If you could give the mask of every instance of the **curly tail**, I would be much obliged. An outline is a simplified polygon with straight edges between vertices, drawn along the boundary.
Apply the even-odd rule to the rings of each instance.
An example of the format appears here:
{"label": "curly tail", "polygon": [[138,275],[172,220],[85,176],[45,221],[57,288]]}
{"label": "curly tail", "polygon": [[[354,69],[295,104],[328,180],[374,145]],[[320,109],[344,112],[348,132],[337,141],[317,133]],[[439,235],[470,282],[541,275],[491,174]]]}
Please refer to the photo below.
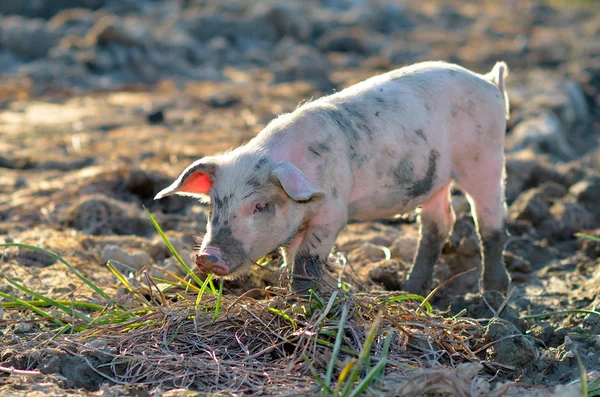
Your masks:
{"label": "curly tail", "polygon": [[509,119],[510,111],[509,103],[509,99],[505,87],[505,79],[509,76],[509,71],[507,66],[505,62],[497,62],[493,68],[492,71],[487,74],[487,76],[498,88],[502,94],[504,99],[506,111],[506,119]]}

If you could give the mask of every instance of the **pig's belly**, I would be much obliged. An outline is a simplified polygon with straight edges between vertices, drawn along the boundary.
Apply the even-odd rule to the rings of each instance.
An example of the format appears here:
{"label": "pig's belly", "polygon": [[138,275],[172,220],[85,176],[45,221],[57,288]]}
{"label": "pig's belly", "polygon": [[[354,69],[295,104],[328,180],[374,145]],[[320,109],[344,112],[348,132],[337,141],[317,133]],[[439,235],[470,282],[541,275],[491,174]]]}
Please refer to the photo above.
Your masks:
{"label": "pig's belly", "polygon": [[427,201],[437,189],[433,188],[431,192],[415,198],[408,198],[407,192],[402,190],[386,191],[383,189],[372,189],[373,194],[357,198],[348,204],[348,217],[352,220],[369,220],[390,218],[396,215],[407,213]]}

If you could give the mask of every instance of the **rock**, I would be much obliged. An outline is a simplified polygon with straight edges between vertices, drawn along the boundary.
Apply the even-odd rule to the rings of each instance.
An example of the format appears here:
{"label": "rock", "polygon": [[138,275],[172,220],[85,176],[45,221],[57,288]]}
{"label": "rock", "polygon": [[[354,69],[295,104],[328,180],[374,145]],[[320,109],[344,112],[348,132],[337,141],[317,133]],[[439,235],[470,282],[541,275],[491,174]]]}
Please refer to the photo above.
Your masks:
{"label": "rock", "polygon": [[538,189],[529,189],[518,196],[510,208],[509,216],[512,221],[523,220],[530,221],[535,227],[551,216],[549,206],[546,200],[542,194]]}
{"label": "rock", "polygon": [[226,108],[231,107],[241,102],[241,98],[238,94],[231,90],[227,91],[220,91],[212,93],[207,99],[208,104],[214,108]]}
{"label": "rock", "polygon": [[569,193],[573,195],[579,202],[586,203],[593,203],[597,205],[600,201],[600,176],[594,175],[573,185],[569,190]]}
{"label": "rock", "polygon": [[352,52],[364,55],[370,52],[370,50],[365,38],[368,37],[368,33],[359,28],[338,28],[327,32],[321,37],[316,45],[324,51],[345,52]]}
{"label": "rock", "polygon": [[550,199],[562,198],[568,193],[567,188],[563,185],[553,181],[549,181],[542,183],[537,189],[543,198]]}
{"label": "rock", "polygon": [[520,331],[510,322],[498,319],[494,319],[486,328],[484,338],[490,342],[494,342],[490,349],[488,349],[487,354],[488,360],[495,361],[507,365],[514,366],[520,372],[524,371],[524,366],[532,364],[538,358],[539,354],[533,342],[527,337],[522,335]]}
{"label": "rock", "polygon": [[101,45],[107,45],[111,43],[119,43],[128,46],[148,47],[148,40],[151,36],[144,26],[138,21],[131,19],[125,21],[117,17],[110,15],[105,15],[99,19],[96,23],[88,32],[85,38],[86,45],[91,47]]}
{"label": "rock", "polygon": [[480,250],[478,240],[474,238],[470,237],[461,237],[457,251],[461,255],[469,257],[478,255]]}
{"label": "rock", "polygon": [[386,290],[391,291],[398,291],[402,289],[401,266],[397,261],[391,260],[385,260],[369,265],[370,269],[367,276],[374,282],[383,285]]}
{"label": "rock", "polygon": [[348,259],[352,262],[356,263],[375,262],[385,259],[385,251],[379,246],[369,243],[364,243],[358,248],[352,251],[348,255]]}
{"label": "rock", "polygon": [[139,270],[150,262],[150,256],[147,252],[139,251],[129,252],[119,246],[113,245],[108,245],[104,247],[102,254],[102,258],[104,262],[111,260],[118,262],[131,267],[137,270]]}
{"label": "rock", "polygon": [[373,29],[381,33],[388,34],[412,28],[416,25],[415,24],[409,10],[404,5],[390,2],[376,8],[374,16],[371,25]]}
{"label": "rock", "polygon": [[0,17],[0,47],[8,49],[18,56],[29,59],[35,59],[45,57],[50,49],[56,45],[60,36],[60,32],[56,29],[50,29],[44,21],[39,19],[26,19],[16,16],[12,17]]}
{"label": "rock", "polygon": [[17,262],[20,266],[29,267],[45,267],[50,266],[56,263],[56,259],[44,253],[37,251],[23,248],[19,248],[17,256]]}
{"label": "rock", "polygon": [[276,82],[284,82],[300,80],[305,80],[313,82],[322,89],[327,89],[331,88],[332,84],[329,79],[329,74],[330,66],[328,60],[321,54],[312,47],[305,45],[297,45],[294,50],[295,56],[285,58],[280,61],[275,63],[273,67]]}
{"label": "rock", "polygon": [[213,13],[208,9],[197,9],[191,12],[184,14],[182,18],[182,26],[186,30],[197,40],[205,41],[217,36],[227,37],[232,39],[235,42],[245,39],[262,40],[269,42],[277,42],[278,34],[275,27],[270,24],[263,23],[258,17],[243,17],[238,14],[218,13]]}
{"label": "rock", "polygon": [[[490,309],[490,307],[496,310],[504,303],[504,296],[500,293],[496,291],[488,291],[483,296],[470,294],[458,297],[450,303],[450,312],[454,315],[465,309],[467,310],[466,316],[480,319],[487,318],[491,318],[495,315]],[[517,329],[518,334],[527,331],[527,323],[520,319],[519,313],[509,304],[504,307],[498,318],[508,321],[513,324]]]}
{"label": "rock", "polygon": [[133,169],[125,178],[123,182],[125,191],[133,194],[143,199],[153,198],[156,193],[158,193],[158,188],[152,175],[145,171],[140,169]]}
{"label": "rock", "polygon": [[412,261],[416,253],[418,245],[418,241],[416,238],[406,237],[398,237],[393,243],[390,248],[392,258],[401,259],[410,262]]}
{"label": "rock", "polygon": [[587,211],[585,207],[576,202],[556,201],[549,210],[556,220],[560,222],[561,230],[561,235],[565,238],[570,237],[573,233],[581,231],[593,225],[594,215]]}
{"label": "rock", "polygon": [[8,15],[13,14],[36,18],[43,18],[47,19],[64,9],[68,9],[77,7],[93,9],[97,9],[103,6],[107,3],[107,0],[53,0],[51,1],[4,1],[0,2],[0,15]]}
{"label": "rock", "polygon": [[143,218],[139,210],[135,210],[130,206],[100,194],[84,196],[74,203],[70,207],[63,216],[63,222],[68,226],[73,227],[86,233],[92,235],[115,234],[120,235],[133,234],[142,236],[149,235],[154,229],[150,222],[147,218]]}
{"label": "rock", "polygon": [[163,110],[157,110],[150,113],[146,116],[147,120],[150,124],[159,124],[163,122],[164,120],[164,114]]}
{"label": "rock", "polygon": [[510,252],[506,251],[504,254],[504,260],[507,267],[510,272],[530,273],[532,269],[531,268],[531,263],[525,259],[521,257]]}
{"label": "rock", "polygon": [[539,340],[544,344],[548,344],[552,338],[554,334],[554,329],[552,325],[545,322],[538,322],[540,323],[533,324],[531,328],[528,330],[527,334]]}
{"label": "rock", "polygon": [[[587,257],[593,260],[600,258],[600,243],[593,241],[589,239],[582,239],[581,245],[581,249]],[[594,236],[600,238],[600,233],[596,232]]]}
{"label": "rock", "polygon": [[[171,256],[171,257],[165,259],[163,263],[159,267],[163,270],[180,277],[184,277],[187,274],[185,270],[179,262],[175,257]],[[150,272],[151,276],[155,277],[171,279],[163,272],[158,270],[153,267]],[[188,265],[192,265],[192,261],[188,261]],[[183,252],[182,250],[177,252]]]}
{"label": "rock", "polygon": [[306,41],[310,37],[311,31],[311,26],[309,22],[306,18],[303,10],[288,4],[279,3],[271,4],[258,2],[253,11],[253,17],[260,22],[272,26],[279,38],[289,36],[302,41]]}
{"label": "rock", "polygon": [[539,153],[548,153],[564,160],[573,159],[576,155],[573,149],[568,142],[564,134],[563,127],[558,117],[553,112],[546,112],[537,117],[528,119],[520,123],[513,129],[513,133],[508,139],[507,149],[514,151],[520,150],[530,146]]}

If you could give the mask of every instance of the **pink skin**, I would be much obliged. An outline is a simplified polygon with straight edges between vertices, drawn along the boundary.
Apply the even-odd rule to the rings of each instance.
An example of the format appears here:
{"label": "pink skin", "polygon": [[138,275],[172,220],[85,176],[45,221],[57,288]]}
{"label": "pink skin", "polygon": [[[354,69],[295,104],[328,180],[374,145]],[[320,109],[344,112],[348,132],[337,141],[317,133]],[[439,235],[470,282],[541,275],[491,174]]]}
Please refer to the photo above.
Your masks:
{"label": "pink skin", "polygon": [[225,276],[229,274],[229,268],[223,258],[223,254],[219,249],[211,247],[206,247],[204,250],[196,255],[195,263],[202,272],[207,273],[211,272],[217,275],[221,276]]}
{"label": "pink skin", "polygon": [[172,194],[190,195],[211,203],[211,218],[196,263],[201,270],[223,276],[233,276],[250,268],[252,263],[280,246],[287,264],[292,268],[292,290],[305,291],[319,281],[320,273],[340,231],[349,219],[362,220],[380,219],[407,212],[420,207],[421,238],[413,266],[404,287],[411,292],[425,293],[431,285],[434,266],[456,219],[448,200],[452,184],[460,187],[468,197],[482,243],[483,271],[483,289],[506,291],[511,281],[501,257],[506,239],[506,209],[504,197],[504,138],[509,105],[504,84],[506,65],[500,62],[486,75],[476,74],[458,66],[439,62],[429,62],[414,65],[372,78],[329,96],[309,102],[290,114],[279,116],[249,143],[225,154],[201,159],[189,166],[173,184],[158,194],[157,199]]}

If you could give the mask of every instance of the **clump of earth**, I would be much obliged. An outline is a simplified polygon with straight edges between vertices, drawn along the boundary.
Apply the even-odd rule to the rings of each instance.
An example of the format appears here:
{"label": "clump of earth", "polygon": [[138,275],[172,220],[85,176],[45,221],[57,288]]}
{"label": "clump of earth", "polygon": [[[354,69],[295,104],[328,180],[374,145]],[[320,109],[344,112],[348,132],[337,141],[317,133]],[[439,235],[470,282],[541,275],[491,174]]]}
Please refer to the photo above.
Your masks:
{"label": "clump of earth", "polygon": [[[600,356],[600,318],[597,314],[567,313],[529,320],[526,316],[574,309],[597,310],[600,303],[600,244],[576,234],[600,235],[600,19],[597,4],[590,2],[419,2],[340,0],[278,2],[65,0],[0,3],[0,241],[37,245],[61,254],[94,282],[116,293],[117,284],[104,263],[112,259],[138,269],[150,265],[174,272],[182,271],[143,212],[146,207],[155,217],[179,253],[192,264],[194,238],[205,231],[207,208],[189,198],[171,197],[156,202],[152,198],[193,160],[243,144],[262,129],[274,116],[295,109],[300,102],[336,91],[373,75],[418,61],[447,59],[479,72],[488,72],[497,60],[506,61],[510,69],[507,85],[512,109],[506,139],[506,194],[508,202],[510,239],[504,256],[515,287],[507,299],[499,294],[478,295],[477,272],[470,272],[447,283],[431,300],[435,308],[446,314],[488,319],[484,337],[493,342],[486,357],[507,367],[500,380],[553,388],[579,380],[578,356],[591,379],[597,379]],[[400,291],[419,237],[414,212],[392,220],[350,223],[338,239],[331,261],[346,260],[355,291]],[[32,316],[7,309],[0,320],[0,365],[23,365],[35,360],[46,375],[43,382],[0,376],[0,394],[15,395],[37,392],[62,396],[67,388],[107,389],[112,386],[65,351],[15,352],[13,348],[40,335]],[[81,284],[54,259],[25,249],[6,249],[0,262],[0,273],[59,300],[82,294]],[[457,189],[452,198],[458,221],[436,268],[435,285],[480,264],[479,244],[466,197]],[[239,295],[249,290],[277,284],[279,279],[267,271],[225,284],[225,293]],[[14,287],[0,282],[0,291],[22,297]],[[135,394],[134,388],[114,393]]]}

